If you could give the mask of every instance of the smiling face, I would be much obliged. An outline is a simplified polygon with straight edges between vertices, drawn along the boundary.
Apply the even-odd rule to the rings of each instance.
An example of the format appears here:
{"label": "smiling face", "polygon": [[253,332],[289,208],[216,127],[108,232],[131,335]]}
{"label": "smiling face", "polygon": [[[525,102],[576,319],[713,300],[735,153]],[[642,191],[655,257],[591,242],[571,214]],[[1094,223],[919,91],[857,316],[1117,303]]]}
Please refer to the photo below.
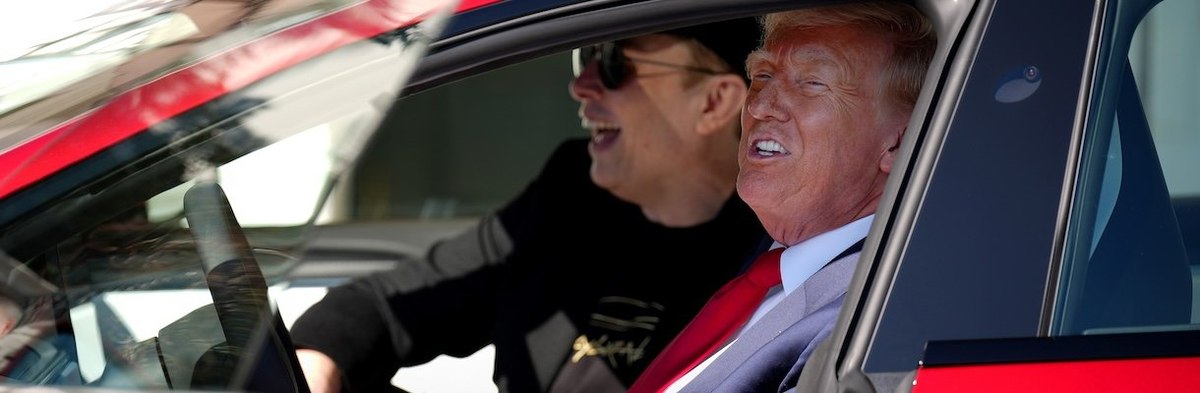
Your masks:
{"label": "smiling face", "polygon": [[777,32],[768,37],[761,49],[751,54],[746,64],[752,81],[742,117],[743,132],[739,152],[738,192],[756,213],[774,239],[789,246],[874,213],[894,156],[894,150],[909,118],[910,107],[896,102],[886,91],[885,69],[892,54],[892,46],[886,35],[851,26],[831,26]]}
{"label": "smiling face", "polygon": [[[615,90],[603,87],[597,71],[597,62],[588,63],[570,85],[571,96],[580,102],[579,116],[592,136],[589,151],[593,160],[590,172],[593,182],[627,201],[639,203],[651,198],[666,177],[677,175],[681,168],[692,166],[697,158],[695,129],[698,110],[703,99],[703,88],[687,83],[694,73],[678,68],[636,61],[625,80]],[[652,34],[618,42],[627,58],[681,65],[697,66],[690,48],[683,40],[668,35]]]}

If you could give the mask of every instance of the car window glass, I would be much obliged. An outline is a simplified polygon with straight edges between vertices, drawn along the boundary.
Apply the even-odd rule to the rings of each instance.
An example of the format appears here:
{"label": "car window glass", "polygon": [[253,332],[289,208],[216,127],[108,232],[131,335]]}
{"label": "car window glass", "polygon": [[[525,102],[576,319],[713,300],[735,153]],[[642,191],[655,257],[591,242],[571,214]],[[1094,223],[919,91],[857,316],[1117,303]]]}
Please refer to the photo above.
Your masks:
{"label": "car window glass", "polygon": [[[336,214],[327,210],[322,216],[313,216],[324,205],[336,174],[345,169],[344,157],[338,157],[340,150],[359,148],[346,145],[360,138],[352,135],[368,130],[352,124],[363,113],[351,113],[340,119],[320,124],[215,168],[214,175],[226,189],[241,226],[250,227],[297,226],[313,221],[319,221]],[[182,196],[195,182],[187,182],[146,200],[149,221],[156,222],[182,218]]]}
{"label": "car window glass", "polygon": [[1138,26],[1128,53],[1129,66],[1115,68],[1117,75],[1101,90],[1114,91],[1115,100],[1098,100],[1095,105],[1101,121],[1111,115],[1111,123],[1090,129],[1085,141],[1078,185],[1075,191],[1076,206],[1072,215],[1052,327],[1055,334],[1090,334],[1189,329],[1200,328],[1200,304],[1195,298],[1200,280],[1200,180],[1195,171],[1200,165],[1200,134],[1195,125],[1200,123],[1200,116],[1195,109],[1200,103],[1200,78],[1194,72],[1200,65],[1200,51],[1194,39],[1200,32],[1194,22],[1200,6],[1191,1],[1165,1],[1151,10]]}
{"label": "car window glass", "polygon": [[922,142],[918,156],[934,157],[928,183],[923,187],[908,237],[886,247],[901,247],[891,281],[883,298],[862,367],[870,376],[909,372],[917,366],[928,341],[1027,336],[1036,334],[1041,320],[1057,217],[1064,191],[1063,186],[1085,66],[1089,33],[1096,3],[1074,0],[1053,2],[1011,1],[991,3],[973,23],[987,22],[981,36],[964,44],[971,52],[969,72],[951,77],[961,79],[953,105],[938,103],[950,110],[936,109],[932,116],[945,116],[944,123],[933,121],[926,135],[945,134],[939,143]]}
{"label": "car window glass", "polygon": [[353,198],[345,201],[347,215],[336,221],[435,220],[475,218],[495,210],[519,192],[536,174],[555,146],[565,138],[586,136],[577,116],[578,104],[570,98],[567,88],[572,78],[570,52],[561,52],[488,72],[406,97],[392,110],[378,135],[367,148],[347,187]]}
{"label": "car window glass", "polygon": [[[375,38],[348,43],[328,53],[274,72],[262,79],[158,123],[35,185],[55,184],[66,190],[61,197],[38,201],[6,226],[0,237],[0,326],[13,325],[0,333],[0,382],[142,389],[223,389],[295,383],[283,368],[264,374],[250,371],[276,366],[290,358],[286,336],[270,334],[284,325],[272,319],[267,285],[280,285],[303,252],[302,241],[332,193],[332,186],[359,154],[424,49],[423,42]],[[82,175],[74,168],[115,168],[110,172]]]}

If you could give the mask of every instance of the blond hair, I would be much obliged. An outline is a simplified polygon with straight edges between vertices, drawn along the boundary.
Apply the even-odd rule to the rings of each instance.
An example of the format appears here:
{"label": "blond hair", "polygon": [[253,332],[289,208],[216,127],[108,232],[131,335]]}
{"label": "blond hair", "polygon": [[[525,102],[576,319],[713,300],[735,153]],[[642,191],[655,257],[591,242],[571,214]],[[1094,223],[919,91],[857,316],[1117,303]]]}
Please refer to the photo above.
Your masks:
{"label": "blond hair", "polygon": [[887,35],[892,41],[893,53],[888,66],[884,71],[892,99],[909,107],[914,105],[919,94],[926,71],[936,48],[936,37],[931,24],[925,16],[909,4],[887,1],[872,2],[818,7],[768,14],[762,20],[764,43],[787,31],[836,26],[855,26]]}

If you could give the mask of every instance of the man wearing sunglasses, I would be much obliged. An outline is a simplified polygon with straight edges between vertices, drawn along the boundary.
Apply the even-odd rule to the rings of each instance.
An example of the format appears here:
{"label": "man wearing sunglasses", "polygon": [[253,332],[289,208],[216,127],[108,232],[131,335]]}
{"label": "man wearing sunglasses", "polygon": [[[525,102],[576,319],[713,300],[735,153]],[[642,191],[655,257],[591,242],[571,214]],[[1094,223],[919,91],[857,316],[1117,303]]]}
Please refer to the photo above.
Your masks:
{"label": "man wearing sunglasses", "polygon": [[573,54],[576,75],[569,88],[589,137],[565,142],[553,153],[538,177],[519,196],[471,230],[435,245],[426,258],[437,278],[419,280],[412,270],[377,274],[334,289],[295,323],[292,332],[307,378],[316,393],[348,386],[357,392],[390,390],[389,380],[399,366],[423,363],[443,354],[466,356],[490,344],[495,344],[495,380],[500,392],[623,392],[721,284],[735,276],[746,260],[764,246],[765,232],[749,208],[735,195],[740,113],[748,88],[743,59],[759,43],[757,21],[747,18],[634,37],[577,49]]}

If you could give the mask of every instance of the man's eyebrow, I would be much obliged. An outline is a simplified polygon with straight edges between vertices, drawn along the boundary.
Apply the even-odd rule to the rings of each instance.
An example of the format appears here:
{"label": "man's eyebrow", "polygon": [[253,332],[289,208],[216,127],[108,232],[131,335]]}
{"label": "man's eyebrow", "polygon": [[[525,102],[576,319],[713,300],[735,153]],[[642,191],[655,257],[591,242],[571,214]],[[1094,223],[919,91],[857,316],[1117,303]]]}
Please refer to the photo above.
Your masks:
{"label": "man's eyebrow", "polygon": [[747,57],[745,64],[745,68],[748,70],[755,67],[761,65],[759,64],[770,62],[773,57],[770,53],[761,49],[759,49],[750,53]]}
{"label": "man's eyebrow", "polygon": [[[806,66],[805,68],[817,67],[820,68],[838,68],[839,64],[834,55],[824,50],[809,48],[802,48],[790,52],[783,60],[784,65],[793,66]],[[747,70],[761,66],[765,63],[779,63],[780,59],[772,52],[760,49],[752,52],[748,55],[745,66]]]}
{"label": "man's eyebrow", "polygon": [[788,61],[792,63],[806,63],[815,64],[819,66],[837,66],[839,63],[834,54],[828,50],[817,48],[808,47],[795,50],[789,53]]}

